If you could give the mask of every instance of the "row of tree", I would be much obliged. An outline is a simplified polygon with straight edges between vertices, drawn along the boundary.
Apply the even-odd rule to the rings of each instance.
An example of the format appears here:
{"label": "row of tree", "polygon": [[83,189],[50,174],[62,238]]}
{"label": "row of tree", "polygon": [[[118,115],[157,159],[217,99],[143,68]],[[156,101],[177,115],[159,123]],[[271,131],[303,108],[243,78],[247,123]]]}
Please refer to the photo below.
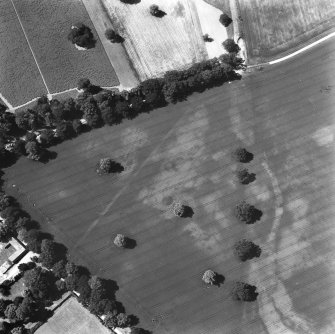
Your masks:
{"label": "row of tree", "polygon": [[[89,79],[81,79],[78,83],[78,88],[81,92],[76,99],[70,98],[60,101],[56,99],[49,101],[45,95],[39,98],[33,107],[23,111],[18,111],[15,115],[7,111],[5,107],[0,107],[0,157],[2,163],[15,160],[19,155],[24,155],[33,160],[43,160],[47,153],[46,149],[60,141],[70,139],[89,129],[99,127],[105,124],[112,125],[121,123],[123,119],[131,119],[143,112],[185,99],[188,95],[196,91],[202,91],[207,88],[221,84],[226,81],[235,79],[239,76],[234,71],[244,67],[243,60],[234,53],[229,53],[213,59],[194,64],[188,69],[180,71],[168,71],[163,78],[148,79],[130,91],[116,92],[103,90],[91,83]],[[38,136],[33,132],[38,131]],[[25,136],[25,141],[21,138]]]}

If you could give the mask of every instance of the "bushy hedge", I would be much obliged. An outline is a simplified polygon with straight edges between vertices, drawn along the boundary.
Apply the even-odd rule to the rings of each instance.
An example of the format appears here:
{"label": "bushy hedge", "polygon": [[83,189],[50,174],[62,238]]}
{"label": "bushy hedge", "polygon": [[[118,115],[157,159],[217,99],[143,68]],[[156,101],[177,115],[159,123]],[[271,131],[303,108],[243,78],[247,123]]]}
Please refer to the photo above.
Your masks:
{"label": "bushy hedge", "polygon": [[[173,103],[184,100],[194,92],[200,92],[211,87],[221,85],[225,82],[241,77],[234,71],[244,68],[243,60],[235,54],[225,54],[219,57],[197,63],[182,71],[169,71],[161,78],[155,78],[146,80],[130,91],[117,92],[104,90],[92,84],[88,78],[79,79],[78,86],[81,92],[76,99],[70,98],[60,101],[56,99],[49,101],[46,96],[40,97],[32,108],[17,112],[15,115],[6,111],[5,107],[0,108],[0,162],[4,165],[21,155],[25,155],[32,160],[43,161],[48,157],[47,148],[64,140],[70,139],[89,129],[100,127],[105,124],[112,125],[121,123],[123,119],[133,119],[140,113],[164,106],[168,103]],[[26,143],[20,139],[26,132]],[[5,147],[10,142],[10,149]]]}

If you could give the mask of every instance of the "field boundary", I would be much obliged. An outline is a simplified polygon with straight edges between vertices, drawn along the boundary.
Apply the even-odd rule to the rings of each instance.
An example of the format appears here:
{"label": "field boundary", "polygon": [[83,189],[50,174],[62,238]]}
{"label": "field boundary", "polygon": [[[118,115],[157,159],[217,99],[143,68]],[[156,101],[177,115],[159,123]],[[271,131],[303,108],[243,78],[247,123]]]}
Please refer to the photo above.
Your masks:
{"label": "field boundary", "polygon": [[[329,39],[330,38],[335,37],[335,31],[331,33],[314,42],[313,42],[302,48],[288,55],[269,62],[260,63],[252,65],[248,65],[247,68],[255,68],[260,66],[273,65],[291,58],[299,54],[304,52],[309,49]],[[3,101],[8,107],[10,112],[15,112],[15,110],[19,109],[31,103],[36,101],[39,97],[37,97],[21,105],[14,107],[3,97],[0,92],[0,97]],[[107,89],[119,89],[120,91],[129,89],[129,87],[125,87],[120,84],[121,85],[110,87],[102,87],[100,88]],[[49,94],[51,98],[52,97],[68,92],[76,90],[78,91],[78,89],[76,88],[72,88],[64,91]]]}
{"label": "field boundary", "polygon": [[269,65],[273,65],[281,62],[296,56],[315,46],[329,39],[330,38],[335,37],[335,31],[321,38],[316,41],[311,43],[306,46],[302,47],[302,48],[287,55],[283,57],[270,61],[247,66],[248,68],[252,68],[262,66]]}
{"label": "field boundary", "polygon": [[42,72],[40,68],[38,63],[31,45],[29,41],[28,37],[24,28],[20,17],[18,13],[14,3],[13,0],[10,0],[15,12],[22,30],[23,32],[28,45],[33,57],[39,72],[41,76],[43,82],[46,88],[48,94],[50,94],[50,92],[45,80]]}

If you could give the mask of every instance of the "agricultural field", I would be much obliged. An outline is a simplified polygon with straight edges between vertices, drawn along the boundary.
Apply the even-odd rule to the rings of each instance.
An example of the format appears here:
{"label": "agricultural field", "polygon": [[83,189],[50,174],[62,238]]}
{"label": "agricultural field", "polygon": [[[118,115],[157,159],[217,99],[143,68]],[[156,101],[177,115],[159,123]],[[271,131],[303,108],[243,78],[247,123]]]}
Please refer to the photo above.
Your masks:
{"label": "agricultural field", "polygon": [[[257,72],[244,75],[242,80],[192,96],[187,101],[159,109],[117,126],[98,129],[51,148],[58,157],[44,165],[23,158],[4,172],[6,191],[17,197],[27,211],[43,215],[42,228],[53,229],[56,240],[64,242],[72,257],[87,265],[93,274],[116,280],[119,287],[117,298],[125,305],[127,313],[133,313],[140,318],[139,326],[151,330],[156,334],[213,334],[232,333],[245,334],[314,333],[331,334],[335,332],[334,311],[335,294],[333,284],[335,278],[333,214],[335,210],[334,199],[334,125],[333,107],[334,95],[335,46],[332,39],[292,60]],[[244,166],[257,176],[250,185],[241,185],[235,180],[234,173],[240,166],[231,157],[231,151],[241,145],[254,154],[254,159]],[[257,286],[259,294],[257,302],[243,304],[231,300],[229,293],[233,280],[241,280]],[[262,247],[261,257],[241,264],[233,254],[233,244],[241,238],[248,238]],[[237,221],[233,214],[234,206],[241,200],[246,200],[263,212],[261,220],[253,225],[246,225]],[[125,171],[117,175],[99,176],[94,172],[97,160],[107,156],[113,157],[125,167]],[[225,282],[219,287],[207,288],[201,280],[202,272],[211,269],[225,276]],[[173,199],[188,205],[194,210],[194,216],[187,218],[175,217],[167,208]],[[134,249],[119,249],[112,244],[115,233],[122,233],[137,241]]]}
{"label": "agricultural field", "polygon": [[[169,1],[159,0],[155,2],[166,14],[163,18],[153,17],[148,10],[152,2],[148,0],[143,0],[135,4],[124,4],[119,1],[111,0],[102,0],[105,7],[107,9],[114,27],[125,40],[123,44],[133,65],[141,80],[164,74],[167,70],[180,69],[195,62],[219,55],[225,52],[221,44],[227,37],[226,29],[219,23],[220,11],[201,0],[196,2],[192,0]],[[208,32],[215,40],[211,43],[204,43],[202,36]],[[211,17],[211,24],[209,24],[209,13]]]}
{"label": "agricultural field", "polygon": [[43,325],[34,333],[38,334],[94,334],[109,334],[110,332],[107,328],[102,325],[99,320],[80,304],[74,297],[71,297],[63,303],[59,308],[55,310],[55,314]]}
{"label": "agricultural field", "polygon": [[24,35],[14,9],[10,0],[2,0],[0,4],[0,42],[1,46],[0,51],[0,92],[12,105],[16,106],[29,101],[39,95],[46,93],[46,89]]}
{"label": "agricultural field", "polygon": [[[51,94],[76,87],[77,82],[79,78],[86,77],[90,78],[93,83],[103,86],[113,86],[118,84],[118,80],[101,43],[97,36],[97,34],[84,6],[80,0],[69,1],[63,0],[58,1],[38,0],[14,0],[14,2],[32,47],[35,51],[36,57]],[[94,35],[97,38],[95,47],[86,51],[79,51],[75,47],[67,38],[72,25],[78,22],[82,22],[91,28]]]}
{"label": "agricultural field", "polygon": [[253,1],[245,0],[238,0],[241,12],[243,30],[245,34],[245,38],[248,48],[248,54],[252,57],[272,57],[278,54],[298,47],[315,37],[334,27],[335,13],[335,4],[333,0],[309,0],[299,1],[285,0],[281,1],[273,0],[257,0]]}

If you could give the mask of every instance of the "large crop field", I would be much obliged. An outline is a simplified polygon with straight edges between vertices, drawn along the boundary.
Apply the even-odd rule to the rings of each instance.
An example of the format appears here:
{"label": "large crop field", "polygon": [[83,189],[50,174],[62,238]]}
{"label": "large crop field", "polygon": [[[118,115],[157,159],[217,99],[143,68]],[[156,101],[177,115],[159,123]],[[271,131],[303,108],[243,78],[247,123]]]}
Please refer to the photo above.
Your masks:
{"label": "large crop field", "polygon": [[335,13],[335,4],[333,0],[306,0],[302,1],[296,0],[256,0],[252,1],[248,0],[239,0],[244,31],[250,57],[272,57],[279,53],[282,53],[293,48],[293,49],[315,37],[334,27]]}
{"label": "large crop field", "polygon": [[[161,18],[153,17],[149,12],[149,8],[152,2],[148,0],[143,0],[135,4],[124,4],[117,0],[102,0],[109,13],[112,23],[120,34],[125,38],[124,45],[131,60],[141,80],[143,80],[149,77],[161,75],[168,70],[178,69],[183,68],[191,63],[207,59],[207,53],[205,43],[202,38],[202,32],[198,14],[194,1],[184,0],[177,1],[173,0],[168,1],[160,0],[154,2],[167,14]],[[219,16],[214,18],[218,20]]]}
{"label": "large crop field", "polygon": [[[335,45],[331,40],[293,60],[246,76],[240,81],[190,97],[187,101],[166,107],[111,128],[104,127],[52,148],[58,154],[57,158],[44,165],[23,159],[4,171],[7,191],[17,196],[32,214],[43,214],[42,227],[53,230],[56,238],[65,243],[73,257],[88,265],[92,272],[116,280],[120,288],[116,295],[125,305],[127,312],[136,314],[141,320],[140,326],[153,330],[154,334],[234,334],[313,334],[333,334],[335,330],[334,316],[335,294],[333,287],[335,277],[333,216],[335,211],[334,198],[334,95]],[[255,156],[247,168],[256,175],[256,181],[246,186],[239,185],[234,178],[234,171],[239,167],[231,158],[231,151],[238,146],[246,146]],[[235,279],[255,284],[259,292],[257,302],[240,304],[231,300],[228,292]],[[246,263],[239,263],[233,255],[232,245],[243,236],[262,246],[261,256]],[[233,215],[234,205],[243,198],[264,212],[261,220],[253,225],[243,225]],[[121,175],[100,177],[94,171],[97,159],[112,156],[126,167]],[[171,197],[191,206],[195,212],[192,218],[176,218],[166,209]],[[200,279],[202,274],[208,267],[225,276],[226,280],[220,287],[206,288]],[[123,233],[136,240],[136,248],[123,250],[115,248],[112,242],[115,233]]]}
{"label": "large crop field", "polygon": [[[99,39],[92,23],[81,0],[14,0],[14,2],[29,40],[36,55],[37,60],[51,93],[54,93],[76,87],[77,82],[79,78],[88,77],[93,82],[102,86],[113,86],[119,84],[112,66]],[[79,51],[75,47],[67,38],[72,25],[78,22],[82,22],[91,28],[96,39],[97,39],[95,47],[86,51]]]}
{"label": "large crop field", "polygon": [[0,93],[13,105],[19,105],[31,100],[37,96],[46,93],[46,88],[44,85],[41,77],[18,20],[14,9],[10,0],[2,0],[0,3],[0,64]]}

